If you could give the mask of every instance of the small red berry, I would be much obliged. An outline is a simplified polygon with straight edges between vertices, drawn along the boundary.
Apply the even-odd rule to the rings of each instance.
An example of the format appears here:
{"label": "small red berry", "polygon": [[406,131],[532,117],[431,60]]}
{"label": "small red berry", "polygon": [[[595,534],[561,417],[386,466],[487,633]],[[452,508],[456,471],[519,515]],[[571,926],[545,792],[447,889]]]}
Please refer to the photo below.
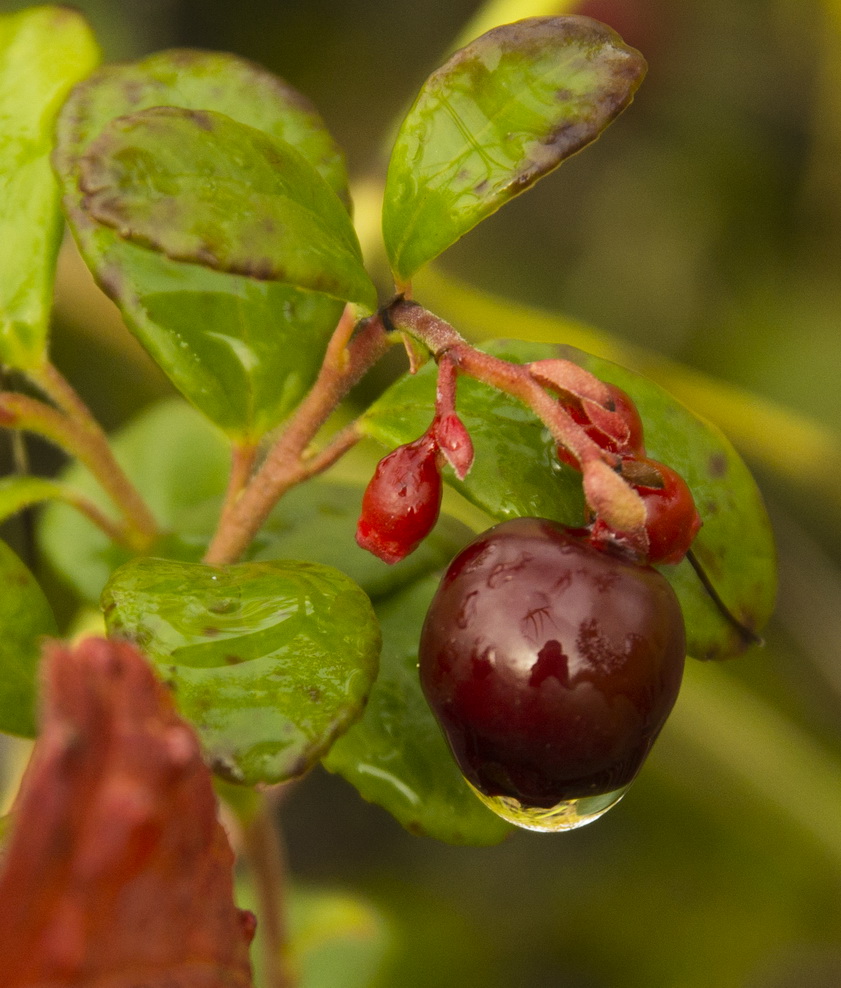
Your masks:
{"label": "small red berry", "polygon": [[662,487],[648,487],[641,484],[635,485],[646,506],[647,518],[645,526],[649,544],[648,558],[650,563],[676,563],[684,558],[702,524],[691,491],[683,478],[669,467],[652,460],[642,460],[656,469],[663,481]]}
{"label": "small red berry", "polygon": [[[676,564],[684,558],[702,524],[691,491],[683,478],[673,469],[652,459],[641,457],[626,460],[623,464],[623,474],[642,499],[646,509],[645,531],[648,545],[644,561],[653,564]],[[592,532],[594,543],[612,540],[612,534],[605,524],[597,519]]]}
{"label": "small red berry", "polygon": [[442,496],[442,483],[437,461],[437,444],[427,434],[414,442],[399,447],[380,461],[363,496],[361,512],[356,531],[356,540],[359,545],[390,564],[396,563],[412,552],[429,533],[437,522]]}

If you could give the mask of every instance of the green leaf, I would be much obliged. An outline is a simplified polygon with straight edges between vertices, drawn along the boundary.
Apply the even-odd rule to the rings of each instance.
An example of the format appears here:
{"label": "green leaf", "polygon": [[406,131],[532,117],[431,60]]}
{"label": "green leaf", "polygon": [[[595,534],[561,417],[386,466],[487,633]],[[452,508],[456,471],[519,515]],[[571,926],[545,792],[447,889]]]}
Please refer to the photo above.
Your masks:
{"label": "green leaf", "polygon": [[380,644],[379,627],[366,594],[344,574],[319,564],[287,561],[238,564],[224,568],[145,557],[128,562],[114,573],[101,598],[109,634],[130,639],[152,659],[165,682],[172,688],[179,710],[197,729],[210,765],[224,778],[241,784],[276,783],[305,773],[360,714],[376,674]]}
{"label": "green leaf", "polygon": [[121,237],[162,252],[171,258],[268,281],[277,281],[375,309],[376,291],[362,264],[361,250],[347,210],[329,184],[295,147],[213,111],[193,111],[170,107],[155,107],[110,122],[80,161],[80,184],[84,195],[83,206],[96,221],[116,229]]}
{"label": "green leaf", "polygon": [[51,608],[35,578],[18,557],[4,542],[0,542],[0,731],[34,738],[36,731],[36,701],[38,689],[37,672],[40,656],[40,640],[43,635],[57,635],[57,628]]}
{"label": "green leaf", "polygon": [[388,565],[356,544],[355,533],[363,492],[362,485],[339,484],[316,479],[289,492],[271,514],[249,553],[252,559],[305,558],[341,569],[363,588],[371,599],[382,598],[447,565],[454,556],[475,534],[444,512],[433,531],[417,550],[396,564]]}
{"label": "green leaf", "polygon": [[383,233],[390,264],[398,282],[406,282],[421,267],[444,251],[482,220],[596,138],[630,102],[646,71],[645,59],[609,28],[583,16],[531,18],[493,29],[453,55],[448,62],[429,77],[398,132],[388,171],[383,208]]}
{"label": "green leaf", "polygon": [[102,288],[118,303],[128,326],[183,394],[232,437],[254,440],[279,423],[304,395],[317,373],[327,341],[341,313],[343,302],[324,294],[172,260],[142,246],[123,240],[115,230],[97,223],[87,214],[79,185],[81,161],[99,135],[115,117],[134,114],[155,106],[175,106],[190,110],[213,110],[296,148],[343,200],[348,198],[344,160],[314,109],[300,94],[269,73],[231,55],[175,50],[159,53],[137,63],[105,67],[76,88],[59,116],[54,163],[62,181],[65,211],[83,255]]}
{"label": "green leaf", "polygon": [[[638,374],[569,347],[502,340],[484,349],[517,363],[559,356],[574,361],[604,380],[617,384],[634,398],[645,426],[645,443],[650,456],[675,468],[690,485],[704,524],[692,548],[730,612],[751,629],[761,630],[773,610],[776,587],[773,537],[761,496],[746,466],[718,429],[699,419],[657,385]],[[476,448],[475,466],[463,483],[448,474],[447,481],[496,519],[535,515],[575,526],[585,522],[580,474],[556,463],[552,438],[517,401],[471,379],[459,381],[458,405]],[[699,659],[719,659],[744,651],[745,645],[737,631],[724,619],[686,559],[681,564],[661,568],[680,598],[686,620],[689,653]],[[432,365],[396,383],[369,410],[363,422],[364,431],[391,447],[411,440],[427,427],[435,393],[435,369]]]}
{"label": "green leaf", "polygon": [[454,844],[490,845],[500,842],[512,829],[488,809],[472,793],[451,756],[442,733],[422,694],[417,671],[417,650],[422,622],[439,580],[429,576],[376,606],[384,639],[380,673],[361,720],[332,747],[323,764],[352,783],[364,798],[387,809],[407,830]]}
{"label": "green leaf", "polygon": [[0,362],[23,370],[40,365],[45,355],[51,307],[55,262],[62,231],[58,187],[49,164],[56,113],[72,85],[89,73],[98,61],[98,48],[82,15],[65,7],[41,6],[0,17],[0,132],[3,154],[0,176],[0,343]]}

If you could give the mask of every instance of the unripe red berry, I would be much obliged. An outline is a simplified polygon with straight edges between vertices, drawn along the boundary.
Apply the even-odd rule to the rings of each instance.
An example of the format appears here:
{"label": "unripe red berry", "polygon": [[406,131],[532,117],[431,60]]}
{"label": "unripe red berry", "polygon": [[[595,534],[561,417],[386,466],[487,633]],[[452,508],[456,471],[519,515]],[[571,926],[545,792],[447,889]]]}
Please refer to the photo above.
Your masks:
{"label": "unripe red berry", "polygon": [[691,491],[683,478],[671,468],[654,460],[643,458],[642,462],[654,468],[662,480],[662,486],[646,486],[642,484],[634,484],[646,507],[646,533],[648,537],[648,562],[653,563],[678,563],[684,558],[702,524]]}
{"label": "unripe red berry", "polygon": [[427,434],[415,441],[399,447],[381,460],[363,496],[361,512],[356,531],[356,540],[359,545],[390,564],[398,562],[413,551],[434,527],[439,514],[442,495],[442,482],[437,463],[437,445]]}

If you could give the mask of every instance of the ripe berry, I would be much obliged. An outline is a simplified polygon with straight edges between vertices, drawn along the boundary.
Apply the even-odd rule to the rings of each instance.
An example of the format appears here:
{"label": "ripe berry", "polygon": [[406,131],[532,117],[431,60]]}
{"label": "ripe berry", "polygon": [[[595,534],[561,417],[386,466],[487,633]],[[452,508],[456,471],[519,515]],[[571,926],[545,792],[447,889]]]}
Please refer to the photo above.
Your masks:
{"label": "ripe berry", "polygon": [[452,561],[431,603],[421,634],[419,654],[421,685],[465,777],[484,796],[512,798],[525,807],[548,808],[569,801],[612,793],[627,786],[638,772],[677,697],[684,663],[685,637],[682,613],[673,589],[658,571],[592,546],[585,530],[572,530],[545,519],[521,518],[499,524],[474,540]]}
{"label": "ripe berry", "polygon": [[437,444],[427,434],[414,442],[399,447],[380,461],[364,494],[356,534],[357,543],[389,564],[396,563],[412,552],[434,527],[439,513],[442,496],[442,483],[437,463]]}

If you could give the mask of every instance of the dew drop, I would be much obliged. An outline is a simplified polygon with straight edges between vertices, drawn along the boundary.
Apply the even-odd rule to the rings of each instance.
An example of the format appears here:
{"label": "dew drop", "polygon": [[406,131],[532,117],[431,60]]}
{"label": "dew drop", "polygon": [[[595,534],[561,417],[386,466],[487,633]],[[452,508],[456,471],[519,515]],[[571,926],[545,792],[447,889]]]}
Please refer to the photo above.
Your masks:
{"label": "dew drop", "polygon": [[471,786],[478,798],[489,808],[504,820],[523,829],[550,833],[577,829],[595,821],[620,801],[630,787],[630,784],[608,793],[565,800],[550,808],[524,806],[516,798],[501,796],[487,796]]}

